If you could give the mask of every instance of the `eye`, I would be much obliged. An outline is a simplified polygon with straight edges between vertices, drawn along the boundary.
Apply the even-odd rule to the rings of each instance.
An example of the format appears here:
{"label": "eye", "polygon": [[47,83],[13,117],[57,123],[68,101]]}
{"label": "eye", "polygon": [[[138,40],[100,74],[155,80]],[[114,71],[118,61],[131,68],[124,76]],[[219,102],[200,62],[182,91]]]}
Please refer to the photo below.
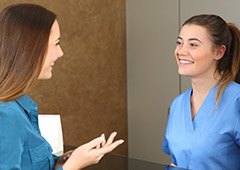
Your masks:
{"label": "eye", "polygon": [[193,47],[197,47],[199,46],[195,43],[190,43],[190,46]]}
{"label": "eye", "polygon": [[56,46],[60,45],[60,41],[55,44]]}
{"label": "eye", "polygon": [[182,44],[182,42],[178,40],[177,43],[176,41],[177,46],[181,46]]}

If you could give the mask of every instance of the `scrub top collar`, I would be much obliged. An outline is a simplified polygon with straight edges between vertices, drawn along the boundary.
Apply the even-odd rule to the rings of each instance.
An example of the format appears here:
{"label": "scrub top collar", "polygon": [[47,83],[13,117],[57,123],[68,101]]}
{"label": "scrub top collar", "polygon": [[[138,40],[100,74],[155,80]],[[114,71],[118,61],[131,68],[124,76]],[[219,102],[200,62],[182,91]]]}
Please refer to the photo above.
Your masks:
{"label": "scrub top collar", "polygon": [[217,89],[215,84],[211,89],[203,102],[202,106],[199,109],[197,113],[193,119],[192,120],[191,107],[191,100],[190,100],[192,92],[192,88],[189,89],[186,101],[187,110],[186,115],[186,123],[187,129],[188,129],[192,132],[193,132],[198,129],[199,130],[204,127],[203,124],[205,124],[209,116],[213,116],[213,114],[216,108],[211,106],[216,106],[215,100],[216,92]]}

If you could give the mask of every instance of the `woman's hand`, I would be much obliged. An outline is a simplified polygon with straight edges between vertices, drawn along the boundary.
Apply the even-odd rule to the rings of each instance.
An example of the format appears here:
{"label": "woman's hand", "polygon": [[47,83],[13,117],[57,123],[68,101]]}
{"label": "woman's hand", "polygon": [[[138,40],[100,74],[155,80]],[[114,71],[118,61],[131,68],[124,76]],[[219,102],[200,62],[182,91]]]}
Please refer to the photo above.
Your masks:
{"label": "woman's hand", "polygon": [[103,134],[100,137],[96,138],[89,142],[85,144],[80,146],[72,152],[71,156],[68,159],[63,166],[63,169],[66,170],[78,170],[87,166],[98,163],[100,160],[105,154],[110,152],[125,141],[121,140],[118,140],[114,142],[114,139],[117,133],[115,132],[113,132],[109,137],[107,141],[106,140]]}
{"label": "woman's hand", "polygon": [[55,166],[55,170],[56,169],[64,164],[71,155],[71,153],[74,151],[72,150],[71,150],[67,152],[62,155],[58,160]]}

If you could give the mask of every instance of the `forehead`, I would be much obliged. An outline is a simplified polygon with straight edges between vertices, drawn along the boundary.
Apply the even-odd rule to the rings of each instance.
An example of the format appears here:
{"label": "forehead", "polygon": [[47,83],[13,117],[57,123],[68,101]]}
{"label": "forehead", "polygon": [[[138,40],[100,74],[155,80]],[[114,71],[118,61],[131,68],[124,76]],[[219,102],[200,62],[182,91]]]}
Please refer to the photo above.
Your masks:
{"label": "forehead", "polygon": [[188,25],[184,25],[181,29],[179,36],[180,37],[184,40],[193,39],[191,38],[198,39],[204,42],[205,41],[210,41],[211,43],[211,37],[208,31],[205,27],[197,25],[191,24],[186,24]]}
{"label": "forehead", "polygon": [[50,42],[51,40],[54,41],[60,37],[60,31],[58,22],[55,20],[52,26],[50,34]]}

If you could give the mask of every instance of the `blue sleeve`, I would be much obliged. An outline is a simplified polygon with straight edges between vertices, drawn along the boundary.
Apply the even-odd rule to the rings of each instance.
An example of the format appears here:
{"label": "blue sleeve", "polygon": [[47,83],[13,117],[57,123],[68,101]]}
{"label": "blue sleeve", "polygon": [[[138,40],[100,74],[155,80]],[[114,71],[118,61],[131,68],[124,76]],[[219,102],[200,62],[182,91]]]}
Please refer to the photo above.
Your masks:
{"label": "blue sleeve", "polygon": [[165,135],[162,146],[163,153],[164,151],[166,154],[170,154],[170,152],[168,147],[168,143]]}
{"label": "blue sleeve", "polygon": [[176,106],[176,104],[177,96],[172,103],[168,112],[168,119],[167,123],[164,137],[162,145],[162,151],[167,154],[170,155],[170,153],[167,137],[167,132],[169,127],[170,129],[171,124],[170,126],[170,121],[172,114],[172,113]]}
{"label": "blue sleeve", "polygon": [[[59,157],[55,155],[53,155],[54,163],[55,164],[56,164],[60,157]],[[54,170],[63,170],[62,166],[60,167],[59,167],[56,169]]]}
{"label": "blue sleeve", "polygon": [[[162,151],[166,153],[166,154],[170,154],[169,147],[168,146],[168,142],[166,136],[167,131],[169,122],[169,120],[168,120],[167,124],[164,137],[162,145]],[[169,119],[169,118],[170,112],[169,114],[170,110],[170,108],[168,114],[168,119]]]}
{"label": "blue sleeve", "polygon": [[238,146],[240,147],[240,100],[239,98],[237,104],[238,108],[237,106],[238,110],[237,109],[236,123],[234,132],[235,134],[235,140]]}
{"label": "blue sleeve", "polygon": [[0,136],[0,169],[13,169],[17,170],[20,169],[21,160],[21,156],[23,151],[24,142],[26,138],[24,130],[25,129],[23,120],[21,118],[18,113],[17,113],[13,110],[9,108],[4,107],[0,107],[0,127],[1,131]]}
{"label": "blue sleeve", "polygon": [[169,155],[170,153],[168,145],[168,142],[166,136],[169,122],[169,112],[168,115],[168,120],[166,128],[164,137],[162,145],[162,151]]}
{"label": "blue sleeve", "polygon": [[238,146],[240,147],[240,125],[239,118],[235,127],[235,140]]}
{"label": "blue sleeve", "polygon": [[54,155],[53,154],[54,164],[56,164],[59,158],[58,156]]}

